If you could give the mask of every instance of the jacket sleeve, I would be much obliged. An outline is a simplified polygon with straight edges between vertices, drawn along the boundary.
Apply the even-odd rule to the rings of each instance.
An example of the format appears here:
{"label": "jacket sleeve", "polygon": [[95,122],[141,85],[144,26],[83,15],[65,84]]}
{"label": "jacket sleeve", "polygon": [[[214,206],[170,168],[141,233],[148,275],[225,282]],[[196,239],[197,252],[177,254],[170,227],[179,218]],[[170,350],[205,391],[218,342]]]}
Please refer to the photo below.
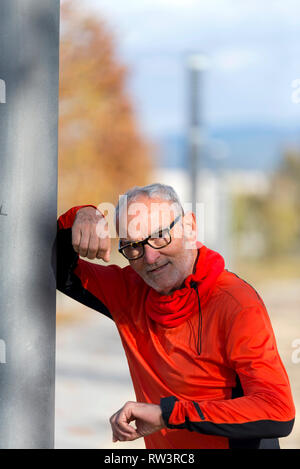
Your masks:
{"label": "jacket sleeve", "polygon": [[222,400],[205,400],[197,402],[178,399],[174,396],[165,397],[161,399],[161,405],[163,418],[168,428],[183,428],[205,434],[222,436],[234,439],[275,438],[287,436],[291,432],[294,421],[295,411],[288,377],[278,353],[272,327],[266,309],[259,305],[243,309],[237,314],[228,328],[226,347],[226,354],[228,358],[228,365],[234,369],[240,381],[243,392],[241,396],[234,399]]}
{"label": "jacket sleeve", "polygon": [[119,314],[126,309],[127,296],[127,288],[124,276],[123,269],[116,265],[111,265],[105,266],[83,260],[78,255],[74,250],[72,246],[72,226],[74,222],[77,211],[86,205],[74,207],[59,217],[57,224],[56,251],[56,275],[57,289],[63,293],[85,305],[100,312],[113,319]]}

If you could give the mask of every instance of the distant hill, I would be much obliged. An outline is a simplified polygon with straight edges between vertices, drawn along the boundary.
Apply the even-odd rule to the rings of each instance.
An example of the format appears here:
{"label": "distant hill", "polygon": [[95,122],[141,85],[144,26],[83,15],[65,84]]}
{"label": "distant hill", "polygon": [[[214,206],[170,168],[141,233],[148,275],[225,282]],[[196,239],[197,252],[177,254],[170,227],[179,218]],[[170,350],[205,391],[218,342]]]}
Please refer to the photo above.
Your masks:
{"label": "distant hill", "polygon": [[[251,126],[229,127],[221,127],[223,128],[206,129],[205,144],[202,149],[199,163],[202,167],[232,169],[271,171],[279,162],[284,149],[289,146],[298,146],[300,149],[300,128],[284,128],[268,126]],[[188,152],[187,139],[184,134],[175,134],[163,136],[158,142],[160,150],[159,161],[161,167],[168,168],[188,168],[187,158]]]}

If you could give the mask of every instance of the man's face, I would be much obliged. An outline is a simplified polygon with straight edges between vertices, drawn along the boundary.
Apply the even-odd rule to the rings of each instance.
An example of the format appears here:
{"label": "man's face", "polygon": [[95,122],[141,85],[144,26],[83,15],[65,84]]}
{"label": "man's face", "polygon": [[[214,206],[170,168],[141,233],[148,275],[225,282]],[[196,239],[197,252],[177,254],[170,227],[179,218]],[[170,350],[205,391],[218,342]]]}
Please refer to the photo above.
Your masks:
{"label": "man's face", "polygon": [[[196,226],[194,214],[190,213],[179,219],[179,220],[170,231],[172,241],[170,244],[160,249],[155,249],[147,244],[144,245],[144,256],[138,259],[129,261],[131,266],[143,279],[146,283],[157,291],[162,294],[169,294],[173,291],[181,287],[186,277],[192,273],[195,260],[197,255],[196,240]],[[172,204],[163,199],[150,199],[145,196],[141,196],[138,200],[129,204],[127,212],[127,221],[123,220],[123,229],[126,225],[125,233],[119,235],[123,245],[127,242],[140,241],[157,232],[161,229],[168,228],[178,215],[178,211],[172,210]],[[122,217],[120,220],[120,229],[122,226]]]}

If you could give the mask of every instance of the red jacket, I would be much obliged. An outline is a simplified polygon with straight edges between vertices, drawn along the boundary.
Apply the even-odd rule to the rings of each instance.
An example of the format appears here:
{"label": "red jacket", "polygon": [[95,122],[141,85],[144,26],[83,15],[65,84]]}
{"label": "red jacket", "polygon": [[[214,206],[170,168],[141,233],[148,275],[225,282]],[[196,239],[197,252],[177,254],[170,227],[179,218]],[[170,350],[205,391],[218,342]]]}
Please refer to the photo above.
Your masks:
{"label": "red jacket", "polygon": [[[57,288],[78,301],[112,318],[118,329],[127,358],[137,400],[141,402],[160,404],[167,427],[145,438],[146,448],[182,449],[191,448],[278,448],[278,437],[287,436],[292,430],[295,412],[288,377],[280,358],[270,320],[263,301],[251,286],[224,268],[217,277],[213,274],[215,262],[220,256],[204,246],[199,250],[198,262],[202,266],[206,291],[198,289],[199,305],[188,319],[175,327],[166,327],[155,321],[144,311],[152,290],[130,266],[122,268],[115,265],[103,266],[80,259],[74,251],[71,242],[71,230],[78,207],[74,207],[59,218],[58,227]],[[199,332],[201,344],[199,348]]]}

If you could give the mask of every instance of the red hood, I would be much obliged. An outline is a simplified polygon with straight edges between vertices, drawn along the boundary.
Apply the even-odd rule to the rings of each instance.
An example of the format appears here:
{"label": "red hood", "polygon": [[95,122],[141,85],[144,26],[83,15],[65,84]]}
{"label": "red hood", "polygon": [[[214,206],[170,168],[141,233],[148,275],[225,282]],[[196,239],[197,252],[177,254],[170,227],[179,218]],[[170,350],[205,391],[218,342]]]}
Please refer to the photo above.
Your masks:
{"label": "red hood", "polygon": [[192,282],[196,282],[197,284],[199,296],[202,301],[202,305],[206,301],[210,295],[219,275],[223,272],[225,265],[223,257],[218,253],[214,251],[199,243],[198,244],[198,256],[195,263],[194,269],[194,273],[188,276],[183,284],[187,287],[191,287]]}

